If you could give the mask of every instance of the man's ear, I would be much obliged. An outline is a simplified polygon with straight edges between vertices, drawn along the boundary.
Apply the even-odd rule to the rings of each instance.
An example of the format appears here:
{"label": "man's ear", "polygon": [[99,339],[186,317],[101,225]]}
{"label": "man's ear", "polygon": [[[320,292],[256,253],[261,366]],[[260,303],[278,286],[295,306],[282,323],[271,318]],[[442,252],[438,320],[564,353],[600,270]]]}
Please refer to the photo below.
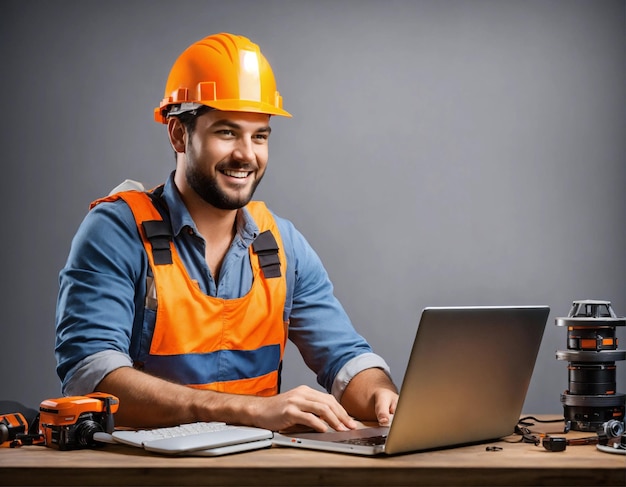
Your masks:
{"label": "man's ear", "polygon": [[177,117],[170,117],[168,120],[168,134],[171,145],[175,152],[180,153],[184,153],[186,148],[186,131],[184,126],[181,122]]}

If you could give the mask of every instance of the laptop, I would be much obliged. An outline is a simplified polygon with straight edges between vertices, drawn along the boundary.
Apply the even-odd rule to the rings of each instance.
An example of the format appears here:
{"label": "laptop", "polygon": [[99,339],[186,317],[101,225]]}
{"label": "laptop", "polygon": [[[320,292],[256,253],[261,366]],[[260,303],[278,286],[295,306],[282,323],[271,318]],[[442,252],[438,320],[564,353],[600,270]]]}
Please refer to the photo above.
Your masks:
{"label": "laptop", "polygon": [[501,438],[512,434],[520,417],[550,310],[547,306],[508,307],[431,307],[423,310],[400,393],[396,411],[390,426],[358,429],[347,432],[274,433],[273,445],[365,455],[389,455],[478,443]]}

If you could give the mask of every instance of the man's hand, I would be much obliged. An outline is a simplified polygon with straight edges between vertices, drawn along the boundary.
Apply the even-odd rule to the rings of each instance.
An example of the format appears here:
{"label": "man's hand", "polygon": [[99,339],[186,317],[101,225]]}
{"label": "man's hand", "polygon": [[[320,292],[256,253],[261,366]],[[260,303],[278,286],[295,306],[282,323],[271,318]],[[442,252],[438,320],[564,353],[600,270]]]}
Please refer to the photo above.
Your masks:
{"label": "man's hand", "polygon": [[294,426],[302,426],[309,427],[317,431],[324,432],[330,427],[338,431],[345,431],[356,428],[357,424],[346,411],[332,395],[318,391],[306,386],[299,387],[272,397],[245,397],[249,405],[250,423],[260,427],[277,431],[281,431]]}
{"label": "man's hand", "polygon": [[395,411],[398,400],[397,389],[387,374],[382,369],[372,368],[361,371],[352,379],[346,388],[341,399],[341,403],[352,416],[364,421],[376,421],[381,425],[388,425]]}
{"label": "man's hand", "polygon": [[374,412],[378,422],[381,426],[385,426],[389,425],[391,421],[391,417],[395,412],[398,400],[398,393],[387,388],[379,388],[373,392],[374,400]]}

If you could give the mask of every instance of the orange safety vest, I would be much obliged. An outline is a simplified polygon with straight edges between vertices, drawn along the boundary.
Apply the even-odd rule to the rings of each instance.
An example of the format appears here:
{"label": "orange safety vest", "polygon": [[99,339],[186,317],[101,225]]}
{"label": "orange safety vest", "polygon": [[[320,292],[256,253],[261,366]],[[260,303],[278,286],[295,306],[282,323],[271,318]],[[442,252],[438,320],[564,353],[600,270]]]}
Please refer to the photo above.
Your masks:
{"label": "orange safety vest", "polygon": [[[96,201],[92,206],[105,201],[124,200],[132,210],[153,272],[157,303],[156,319],[148,356],[144,362],[135,366],[149,373],[197,388],[233,393],[267,396],[278,393],[280,369],[287,337],[287,323],[282,320],[286,294],[286,259],[276,222],[263,202],[251,202],[246,207],[260,230],[259,236],[250,247],[250,258],[253,274],[252,287],[246,295],[235,299],[224,299],[206,295],[195,281],[190,278],[170,236],[169,241],[157,229],[155,238],[149,239],[150,227],[163,222],[163,218],[147,193],[136,191],[124,191]],[[262,238],[272,241],[269,247],[256,245]]]}

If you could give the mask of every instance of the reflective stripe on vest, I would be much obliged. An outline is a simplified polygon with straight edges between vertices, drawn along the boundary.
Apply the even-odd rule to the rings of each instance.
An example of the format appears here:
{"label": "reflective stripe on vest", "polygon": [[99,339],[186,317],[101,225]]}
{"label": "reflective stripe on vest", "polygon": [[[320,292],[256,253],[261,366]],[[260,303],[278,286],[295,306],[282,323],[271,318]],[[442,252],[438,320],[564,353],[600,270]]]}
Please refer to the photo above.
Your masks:
{"label": "reflective stripe on vest", "polygon": [[280,268],[278,277],[264,276],[258,256],[250,245],[250,259],[253,275],[252,287],[246,295],[235,299],[225,299],[207,296],[189,276],[173,243],[169,243],[172,260],[170,264],[155,264],[152,248],[141,223],[163,219],[147,194],[139,191],[126,191],[99,200],[92,205],[121,198],[129,205],[135,218],[154,277],[157,299],[156,321],[148,357],[140,368],[149,373],[196,388],[241,394],[272,395],[278,392],[279,374],[287,336],[287,323],[282,322],[286,292],[286,259],[276,221],[262,202],[251,202],[246,206],[261,233],[269,229],[276,240]]}

